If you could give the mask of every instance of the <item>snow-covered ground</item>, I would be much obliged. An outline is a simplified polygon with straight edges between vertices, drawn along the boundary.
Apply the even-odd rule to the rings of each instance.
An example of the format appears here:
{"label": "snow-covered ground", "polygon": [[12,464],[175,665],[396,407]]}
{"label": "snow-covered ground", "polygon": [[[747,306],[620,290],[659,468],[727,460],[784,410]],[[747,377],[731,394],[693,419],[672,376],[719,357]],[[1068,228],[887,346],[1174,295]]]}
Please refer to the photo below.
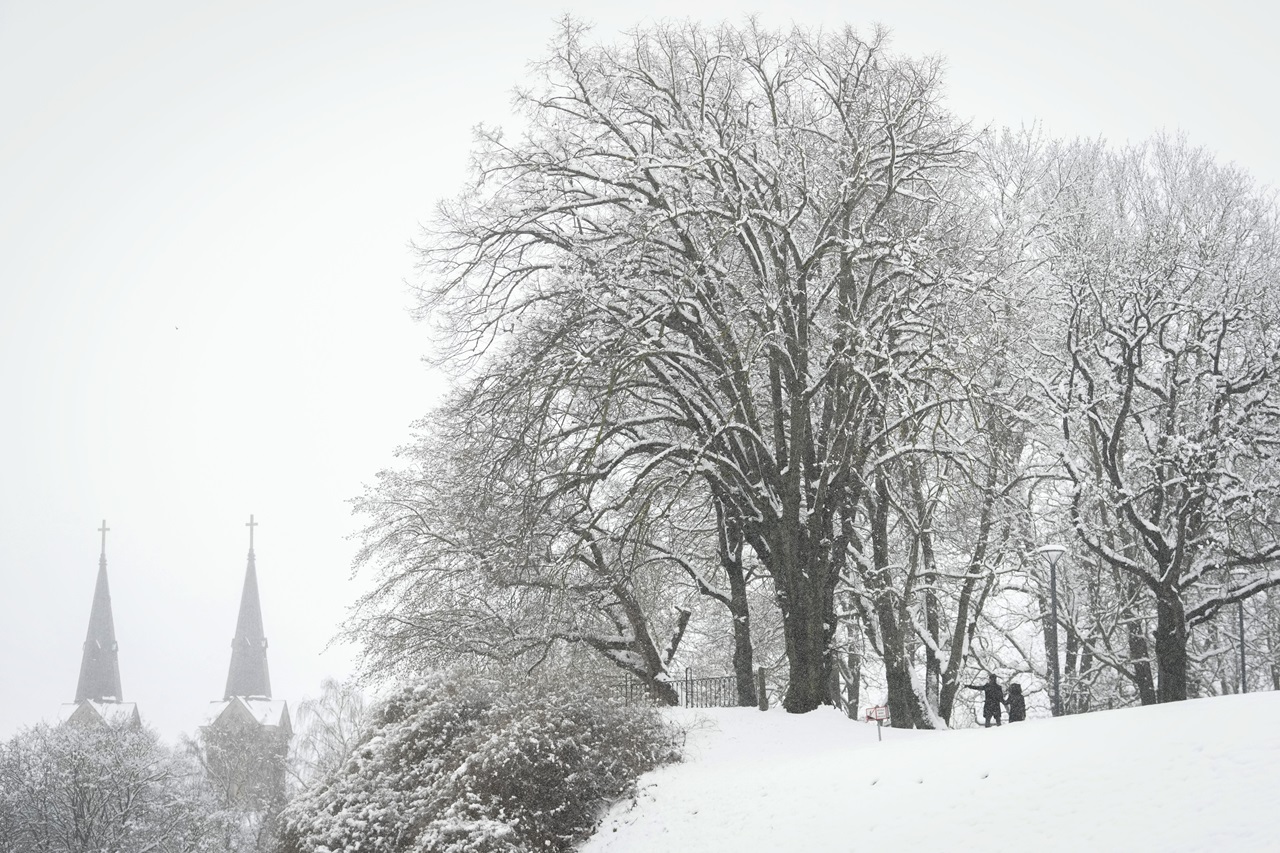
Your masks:
{"label": "snow-covered ground", "polygon": [[796,715],[747,709],[674,710],[667,712],[687,730],[686,761],[642,776],[637,798],[615,805],[582,853],[702,851],[768,852],[1027,850],[1032,851],[1280,851],[1280,693],[1261,693],[1018,723],[998,728],[935,732],[885,730],[879,743],[874,725],[846,720],[835,710]]}

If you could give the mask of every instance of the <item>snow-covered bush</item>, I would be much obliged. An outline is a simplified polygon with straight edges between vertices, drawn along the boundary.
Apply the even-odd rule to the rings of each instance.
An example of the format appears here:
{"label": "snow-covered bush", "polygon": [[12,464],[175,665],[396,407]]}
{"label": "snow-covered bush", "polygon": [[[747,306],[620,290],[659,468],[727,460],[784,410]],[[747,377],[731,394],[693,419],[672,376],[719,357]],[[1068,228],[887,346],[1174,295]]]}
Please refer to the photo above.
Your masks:
{"label": "snow-covered bush", "polygon": [[605,804],[627,793],[640,773],[678,757],[671,733],[653,709],[623,706],[613,701],[566,688],[529,683],[514,686],[497,680],[442,674],[392,696],[377,711],[372,731],[338,770],[299,796],[284,813],[284,852],[293,853],[436,851],[443,853],[499,853],[526,850],[564,851],[590,832]]}
{"label": "snow-covered bush", "polygon": [[220,844],[220,817],[201,780],[199,769],[185,755],[166,746],[154,730],[124,721],[78,721],[52,726],[43,723],[20,730],[6,742],[0,742],[0,851],[7,853],[86,853],[90,851],[156,851],[162,853],[222,853],[226,848]]}

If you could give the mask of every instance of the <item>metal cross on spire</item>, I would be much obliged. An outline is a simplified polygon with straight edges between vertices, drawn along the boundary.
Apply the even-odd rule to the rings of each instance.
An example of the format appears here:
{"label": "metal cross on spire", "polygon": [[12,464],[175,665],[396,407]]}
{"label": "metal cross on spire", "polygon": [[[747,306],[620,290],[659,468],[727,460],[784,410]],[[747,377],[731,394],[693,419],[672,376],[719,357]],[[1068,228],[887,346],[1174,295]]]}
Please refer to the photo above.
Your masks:
{"label": "metal cross on spire", "polygon": [[111,529],[106,526],[105,518],[101,527],[97,530],[102,534],[101,545],[101,555],[105,560],[105,544],[106,534]]}
{"label": "metal cross on spire", "polygon": [[250,536],[249,548],[251,552],[253,549],[254,527],[258,526],[258,523],[254,521],[254,517],[252,513],[249,522],[247,522],[245,526],[249,528]]}

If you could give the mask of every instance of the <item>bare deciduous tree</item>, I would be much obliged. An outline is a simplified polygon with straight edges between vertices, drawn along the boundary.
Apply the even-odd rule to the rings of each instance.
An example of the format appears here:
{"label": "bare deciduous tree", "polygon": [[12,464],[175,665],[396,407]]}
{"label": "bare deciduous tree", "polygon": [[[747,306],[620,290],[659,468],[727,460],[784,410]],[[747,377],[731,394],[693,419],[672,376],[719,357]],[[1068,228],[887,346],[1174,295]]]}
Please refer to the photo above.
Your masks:
{"label": "bare deciduous tree", "polygon": [[322,682],[320,695],[306,699],[297,706],[294,723],[295,737],[291,749],[290,763],[293,775],[304,786],[313,784],[336,770],[369,730],[372,712],[364,695],[355,684],[328,678]]}
{"label": "bare deciduous tree", "polygon": [[682,569],[697,573],[684,553],[688,543],[673,540],[660,494],[632,491],[621,467],[602,478],[578,468],[560,446],[531,438],[539,429],[533,412],[495,412],[483,430],[450,421],[450,417],[470,424],[475,411],[463,405],[440,412],[415,445],[405,449],[406,468],[384,472],[355,506],[369,520],[358,564],[378,567],[380,583],[359,602],[347,633],[366,647],[372,668],[420,670],[447,663],[459,655],[536,666],[557,643],[581,644],[643,683],[662,703],[677,703],[668,670],[688,618],[682,599],[697,593],[677,587]]}
{"label": "bare deciduous tree", "polygon": [[1272,289],[1280,268],[1275,207],[1236,170],[1215,165],[1204,152],[1164,138],[1142,148],[1096,158],[1094,172],[1074,181],[1070,207],[1057,234],[1051,273],[1065,289],[1071,312],[1064,346],[1070,372],[1060,395],[1065,467],[1072,484],[1071,520],[1078,538],[1095,558],[1139,584],[1153,604],[1157,701],[1185,700],[1188,694],[1188,632],[1223,608],[1280,584],[1280,543],[1275,534],[1280,494],[1280,334]]}
{"label": "bare deciduous tree", "polygon": [[40,725],[23,730],[0,746],[0,824],[5,850],[15,853],[86,853],[99,850],[177,853],[210,853],[218,848],[212,831],[214,806],[207,796],[198,769],[165,747],[153,730],[124,723]]}
{"label": "bare deciduous tree", "polygon": [[423,299],[456,333],[454,354],[476,352],[522,323],[556,317],[578,331],[577,362],[562,364],[561,382],[608,376],[607,400],[643,399],[644,405],[609,410],[589,428],[601,431],[600,469],[638,461],[645,473],[666,469],[703,478],[712,496],[742,521],[742,534],[773,581],[783,618],[789,669],[785,708],[807,712],[826,700],[837,580],[847,544],[846,528],[870,485],[865,470],[885,434],[897,429],[890,397],[928,348],[929,314],[956,274],[947,250],[956,215],[944,189],[963,160],[960,132],[937,103],[939,66],[889,56],[878,33],[866,41],[850,30],[821,35],[742,28],[657,27],[638,31],[619,46],[588,46],[579,27],[568,22],[533,87],[518,96],[528,128],[519,140],[481,132],[475,187],[444,213],[423,249],[429,276]]}

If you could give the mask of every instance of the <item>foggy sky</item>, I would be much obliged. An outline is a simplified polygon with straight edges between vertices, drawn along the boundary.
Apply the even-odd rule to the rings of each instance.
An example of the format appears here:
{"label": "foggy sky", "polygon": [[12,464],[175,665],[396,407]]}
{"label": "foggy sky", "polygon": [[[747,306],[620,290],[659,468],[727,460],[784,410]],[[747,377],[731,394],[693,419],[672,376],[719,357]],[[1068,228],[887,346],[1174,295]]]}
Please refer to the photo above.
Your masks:
{"label": "foggy sky", "polygon": [[208,703],[222,697],[245,564],[248,515],[257,517],[255,546],[274,695],[295,703],[351,668],[351,649],[324,647],[360,586],[349,579],[355,525],[346,503],[380,469],[439,392],[440,382],[418,361],[430,342],[406,314],[415,270],[408,246],[439,200],[461,189],[474,125],[507,123],[510,91],[530,61],[541,58],[560,14],[573,10],[608,38],[645,15],[740,21],[754,11],[768,24],[891,26],[899,52],[944,54],[952,108],[982,125],[1043,121],[1049,132],[1121,141],[1177,129],[1271,185],[1280,181],[1280,124],[1271,101],[1280,61],[1267,41],[1277,17],[1244,4],[1165,4],[1162,16],[1112,11],[1107,3],[1074,3],[1046,12],[1018,3],[740,3],[661,0],[644,4],[371,2],[27,3],[0,0],[0,616],[0,738],[57,711],[73,698],[97,566],[100,522],[108,520],[107,553],[124,695],[168,738],[193,729]]}

